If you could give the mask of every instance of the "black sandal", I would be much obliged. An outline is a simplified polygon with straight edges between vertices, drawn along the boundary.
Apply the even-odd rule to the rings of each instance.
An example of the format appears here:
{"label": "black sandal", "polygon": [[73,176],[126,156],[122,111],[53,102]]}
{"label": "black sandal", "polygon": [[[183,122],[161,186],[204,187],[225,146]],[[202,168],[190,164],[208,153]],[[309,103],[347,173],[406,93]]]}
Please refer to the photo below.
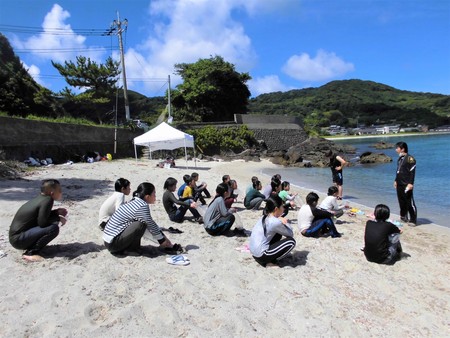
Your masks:
{"label": "black sandal", "polygon": [[169,233],[180,234],[184,232],[176,228],[170,227],[168,229],[168,230]]}

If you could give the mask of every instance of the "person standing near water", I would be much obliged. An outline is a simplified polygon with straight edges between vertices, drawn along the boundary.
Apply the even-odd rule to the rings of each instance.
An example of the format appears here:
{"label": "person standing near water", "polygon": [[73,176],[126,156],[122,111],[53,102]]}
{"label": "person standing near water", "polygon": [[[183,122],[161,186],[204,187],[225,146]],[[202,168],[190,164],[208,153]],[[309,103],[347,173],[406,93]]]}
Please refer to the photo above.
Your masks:
{"label": "person standing near water", "polygon": [[[396,188],[400,211],[401,220],[411,226],[416,226],[417,222],[417,209],[414,201],[413,194],[414,183],[415,177],[416,161],[414,157],[408,153],[408,145],[404,142],[398,142],[396,145],[396,151],[399,156],[397,163],[397,170],[394,182],[394,187]],[[409,220],[408,217],[408,212],[409,214]]]}
{"label": "person standing near water", "polygon": [[343,174],[342,170],[345,165],[347,162],[341,156],[334,154],[332,150],[331,149],[326,153],[326,157],[330,157],[330,161],[329,165],[331,169],[332,175],[332,179],[334,184],[338,189],[337,199],[342,201],[343,193]]}

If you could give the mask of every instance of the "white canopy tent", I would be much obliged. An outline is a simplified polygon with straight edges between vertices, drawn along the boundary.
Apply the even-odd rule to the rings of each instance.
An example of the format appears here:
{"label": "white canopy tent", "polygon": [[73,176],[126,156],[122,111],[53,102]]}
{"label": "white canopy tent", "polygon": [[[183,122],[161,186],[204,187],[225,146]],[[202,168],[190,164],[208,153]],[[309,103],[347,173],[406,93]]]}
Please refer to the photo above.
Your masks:
{"label": "white canopy tent", "polygon": [[185,149],[186,167],[187,165],[187,147],[191,147],[194,148],[194,160],[195,158],[195,150],[194,137],[175,128],[164,122],[163,122],[144,134],[133,139],[134,144],[136,161],[137,161],[137,150],[136,146],[144,146],[148,147],[151,157],[151,152],[158,150],[171,150],[184,147]]}

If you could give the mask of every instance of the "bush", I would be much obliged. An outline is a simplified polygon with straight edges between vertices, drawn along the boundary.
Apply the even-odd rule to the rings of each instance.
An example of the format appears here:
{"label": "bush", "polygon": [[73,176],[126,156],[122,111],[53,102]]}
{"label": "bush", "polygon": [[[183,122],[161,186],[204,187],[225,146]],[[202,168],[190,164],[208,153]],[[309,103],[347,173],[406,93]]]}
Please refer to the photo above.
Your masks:
{"label": "bush", "polygon": [[225,152],[233,152],[235,153],[240,152],[256,144],[256,140],[252,131],[249,130],[247,126],[242,125],[238,127],[229,127],[219,128],[212,126],[208,126],[198,129],[191,129],[186,132],[194,136],[196,145],[200,152],[206,155],[212,155]]}

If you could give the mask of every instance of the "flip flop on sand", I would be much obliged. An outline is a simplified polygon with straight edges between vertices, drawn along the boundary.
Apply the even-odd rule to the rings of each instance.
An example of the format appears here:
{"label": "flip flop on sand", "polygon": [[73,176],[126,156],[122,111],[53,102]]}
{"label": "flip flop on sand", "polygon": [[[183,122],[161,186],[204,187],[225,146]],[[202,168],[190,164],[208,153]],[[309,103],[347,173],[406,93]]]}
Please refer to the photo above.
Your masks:
{"label": "flip flop on sand", "polygon": [[174,265],[178,265],[185,266],[190,264],[190,259],[183,255],[176,255],[166,258],[166,262],[169,264]]}
{"label": "flip flop on sand", "polygon": [[245,244],[241,246],[234,249],[236,250],[243,253],[248,253],[250,252],[249,245],[247,244]]}
{"label": "flip flop on sand", "polygon": [[184,232],[176,228],[170,227],[168,229],[168,230],[169,233],[180,234]]}

